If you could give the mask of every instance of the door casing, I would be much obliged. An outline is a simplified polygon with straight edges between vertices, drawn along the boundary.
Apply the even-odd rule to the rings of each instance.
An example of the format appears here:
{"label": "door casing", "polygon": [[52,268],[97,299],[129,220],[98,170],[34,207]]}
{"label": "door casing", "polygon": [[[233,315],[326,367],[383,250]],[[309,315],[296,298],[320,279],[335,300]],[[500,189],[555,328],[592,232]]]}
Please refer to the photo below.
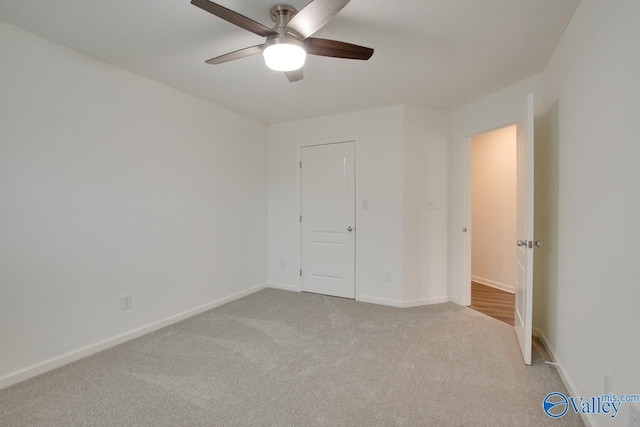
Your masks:
{"label": "door casing", "polygon": [[[302,149],[306,147],[335,144],[348,143],[350,142],[354,144],[355,158],[355,221],[355,227],[356,231],[355,236],[355,300],[360,301],[360,253],[359,234],[358,229],[360,221],[360,207],[359,203],[360,199],[359,166],[359,144],[357,138],[348,138],[336,138],[303,143],[299,144],[297,152],[297,165],[302,161]],[[302,179],[301,168],[297,167],[297,196],[298,216],[302,215]],[[299,223],[297,230],[298,234],[299,250],[299,269],[302,269],[302,255],[303,247],[302,224]],[[302,293],[302,277],[298,275],[297,286],[297,291]]]}
{"label": "door casing", "polygon": [[[509,121],[494,123],[489,126],[478,128],[466,133],[462,138],[461,165],[462,163],[462,186],[463,208],[462,222],[460,232],[464,233],[463,244],[463,265],[464,271],[462,277],[463,282],[462,285],[463,292],[461,305],[468,307],[471,303],[471,218],[471,141],[474,136],[514,125],[521,127],[520,123],[511,120]],[[530,114],[531,126],[533,126],[533,110],[534,104],[533,95],[529,93],[526,97],[527,114]],[[535,240],[532,229],[530,235],[516,238],[523,239]],[[528,275],[531,276],[534,264],[530,263]],[[533,183],[533,170],[528,171],[529,178]],[[529,324],[531,321],[532,309],[527,313]],[[532,295],[531,293],[532,289],[528,289],[528,296],[531,300]],[[530,365],[530,359],[525,358],[525,363]],[[530,145],[535,141],[529,141]],[[532,288],[533,284],[532,282],[529,287]],[[533,215],[530,220],[533,222]],[[533,156],[533,152],[529,155]]]}

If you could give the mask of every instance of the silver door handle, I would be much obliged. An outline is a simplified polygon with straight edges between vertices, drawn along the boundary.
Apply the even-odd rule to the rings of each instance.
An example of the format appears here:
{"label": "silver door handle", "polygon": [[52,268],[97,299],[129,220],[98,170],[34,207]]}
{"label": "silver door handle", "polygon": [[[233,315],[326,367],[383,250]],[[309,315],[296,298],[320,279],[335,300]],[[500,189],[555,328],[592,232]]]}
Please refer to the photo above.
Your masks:
{"label": "silver door handle", "polygon": [[536,241],[535,242],[535,246],[539,248],[540,247],[542,246],[542,241],[538,240]]}
{"label": "silver door handle", "polygon": [[354,229],[350,226],[348,226],[347,230],[348,232],[352,232],[353,230]]}
{"label": "silver door handle", "polygon": [[522,247],[522,246],[526,246],[527,245],[527,241],[526,240],[522,241],[524,240],[518,240],[517,242],[517,246]]}

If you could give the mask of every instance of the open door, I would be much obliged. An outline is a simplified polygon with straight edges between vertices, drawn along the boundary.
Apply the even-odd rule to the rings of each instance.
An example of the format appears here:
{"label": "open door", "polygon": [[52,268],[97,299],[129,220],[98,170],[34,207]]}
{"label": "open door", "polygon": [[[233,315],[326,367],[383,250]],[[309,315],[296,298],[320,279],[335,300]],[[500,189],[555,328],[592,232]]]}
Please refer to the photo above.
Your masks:
{"label": "open door", "polygon": [[532,339],[533,266],[534,185],[534,103],[533,94],[528,94],[517,128],[517,197],[516,218],[517,254],[516,258],[515,321],[515,329],[524,359],[526,365],[531,365]]}

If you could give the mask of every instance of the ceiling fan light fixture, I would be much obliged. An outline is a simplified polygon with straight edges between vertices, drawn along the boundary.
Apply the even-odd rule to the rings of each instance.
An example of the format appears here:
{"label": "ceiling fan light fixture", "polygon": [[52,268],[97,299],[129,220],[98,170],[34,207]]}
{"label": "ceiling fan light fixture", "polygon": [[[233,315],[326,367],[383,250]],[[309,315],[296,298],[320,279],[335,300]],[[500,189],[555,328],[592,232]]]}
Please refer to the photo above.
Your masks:
{"label": "ceiling fan light fixture", "polygon": [[279,40],[271,44],[267,45],[263,51],[263,54],[266,65],[273,70],[287,72],[297,70],[303,67],[306,59],[306,52],[302,46],[302,44],[296,40]]}
{"label": "ceiling fan light fixture", "polygon": [[367,60],[373,55],[374,49],[335,40],[310,37],[322,28],[339,12],[348,4],[350,0],[312,0],[299,12],[294,7],[280,4],[272,8],[270,14],[275,25],[270,28],[210,0],[190,0],[193,5],[236,26],[266,39],[264,43],[237,50],[206,60],[207,64],[216,65],[262,53],[266,64],[270,68],[284,73],[290,82],[296,82],[303,79],[303,68],[307,55],[359,60]]}

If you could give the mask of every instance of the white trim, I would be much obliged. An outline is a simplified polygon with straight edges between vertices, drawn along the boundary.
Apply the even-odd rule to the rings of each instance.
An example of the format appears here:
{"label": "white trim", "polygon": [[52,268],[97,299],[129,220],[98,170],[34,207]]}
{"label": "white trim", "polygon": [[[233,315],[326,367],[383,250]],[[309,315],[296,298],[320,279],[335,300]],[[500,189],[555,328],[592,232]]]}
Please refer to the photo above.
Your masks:
{"label": "white trim", "polygon": [[117,335],[71,351],[45,360],[10,373],[0,377],[0,390],[44,373],[94,354],[139,337],[167,326],[212,309],[261,290],[267,288],[267,282],[245,290],[191,309]]}
{"label": "white trim", "polygon": [[402,301],[380,298],[372,297],[361,295],[357,297],[357,301],[368,303],[389,306],[401,308],[402,306]]}
{"label": "white trim", "polygon": [[357,301],[375,304],[388,306],[400,308],[408,308],[413,307],[430,305],[448,302],[452,301],[448,296],[444,296],[429,298],[412,300],[408,300],[404,301],[373,297],[362,295],[358,297]]}
{"label": "white trim", "polygon": [[[551,361],[557,364],[557,370],[570,396],[578,397],[581,396],[562,362],[559,358],[554,348],[550,343],[545,334],[538,328],[533,328],[533,335],[540,338],[543,344],[552,360]],[[587,427],[597,427],[597,425],[591,414],[580,413],[582,420]]]}
{"label": "white trim", "polygon": [[477,276],[472,275],[470,280],[490,287],[491,287],[511,293],[515,295],[515,290],[514,286],[494,281]]}
{"label": "white trim", "polygon": [[[358,229],[360,221],[360,197],[359,154],[359,145],[357,136],[352,138],[333,138],[323,139],[312,142],[300,143],[297,150],[297,160],[299,165],[302,160],[302,148],[317,146],[350,143],[354,143],[354,178],[355,182],[354,197],[354,228],[356,232],[354,239],[354,300],[359,300],[360,286],[360,253],[359,249],[360,245]],[[298,216],[302,216],[302,168],[297,167],[297,196]],[[302,226],[301,222],[297,228],[299,247],[299,265],[301,271],[303,267],[303,244]],[[303,282],[302,274],[298,278],[298,285],[295,291],[302,292]]]}
{"label": "white trim", "polygon": [[355,286],[354,293],[354,299],[358,299],[361,291],[360,286],[360,232],[359,232],[361,221],[361,207],[360,184],[360,145],[357,138],[353,138],[355,154],[354,164],[355,170],[355,192],[354,196],[355,208],[355,256],[354,269],[355,279],[354,286]]}
{"label": "white trim", "polygon": [[462,161],[463,169],[462,174],[463,190],[462,188],[463,201],[462,205],[463,209],[463,227],[467,228],[463,235],[463,257],[464,261],[463,272],[463,284],[462,305],[467,306],[471,305],[472,250],[472,244],[471,197],[471,147],[473,135],[467,135],[463,140]]}
{"label": "white trim", "polygon": [[300,292],[299,286],[295,285],[281,283],[273,282],[269,282],[267,285],[268,288],[283,290],[287,291]]}
{"label": "white trim", "polygon": [[463,306],[465,305],[463,303],[460,299],[453,296],[449,296],[451,297],[448,297],[449,302],[451,302],[458,305]]}
{"label": "white trim", "polygon": [[430,305],[443,303],[450,302],[450,298],[447,296],[439,296],[441,297],[422,298],[424,299],[407,300],[403,301],[402,307],[407,308],[413,307]]}

